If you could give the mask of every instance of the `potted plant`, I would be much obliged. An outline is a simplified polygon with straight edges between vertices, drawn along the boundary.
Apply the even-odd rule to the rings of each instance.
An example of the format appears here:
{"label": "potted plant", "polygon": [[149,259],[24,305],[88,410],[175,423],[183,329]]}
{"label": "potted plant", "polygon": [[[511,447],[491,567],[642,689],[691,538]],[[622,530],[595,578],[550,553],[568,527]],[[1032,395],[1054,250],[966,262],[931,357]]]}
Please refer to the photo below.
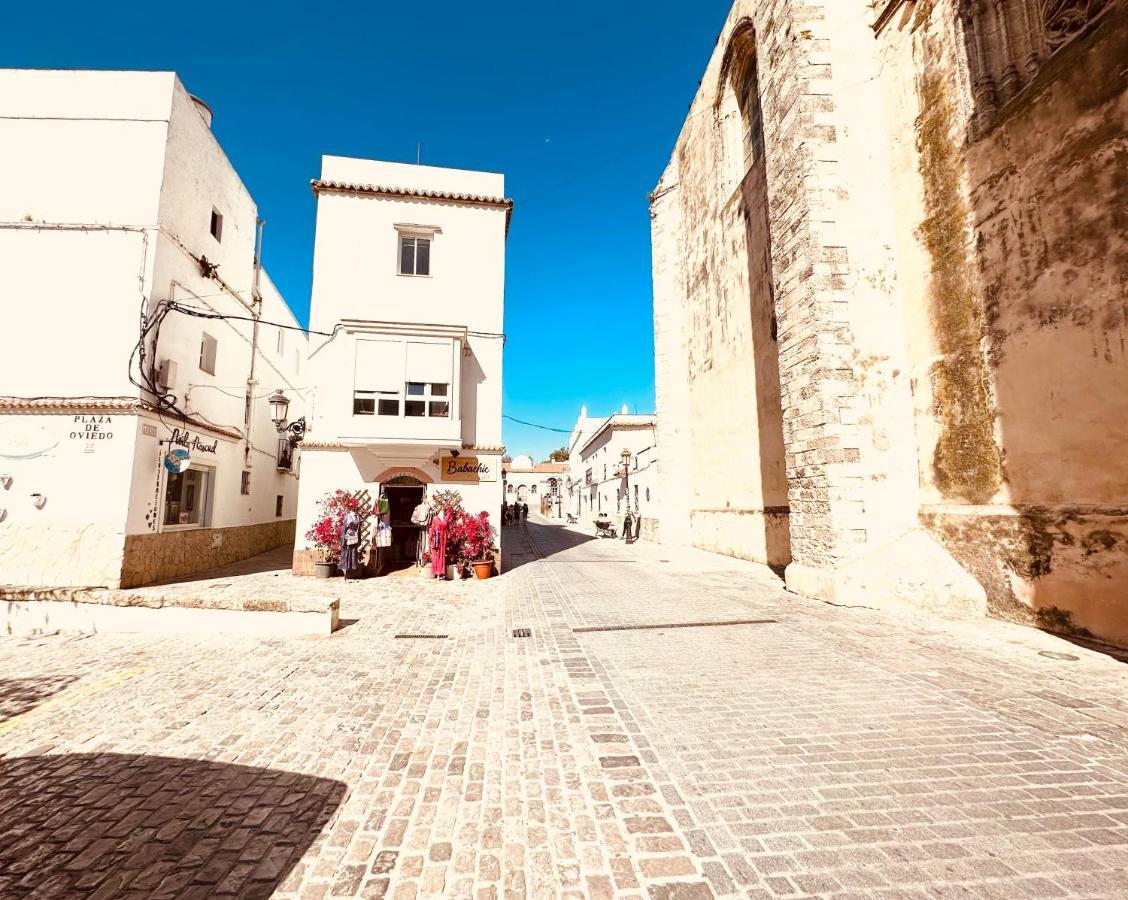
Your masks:
{"label": "potted plant", "polygon": [[322,514],[306,534],[306,538],[310,543],[315,553],[315,577],[320,578],[331,578],[339,560],[340,530],[340,520]]}
{"label": "potted plant", "polygon": [[476,515],[464,515],[460,523],[462,558],[468,566],[472,566],[476,579],[488,579],[492,574],[494,559],[493,533],[489,520],[489,515],[485,510]]}

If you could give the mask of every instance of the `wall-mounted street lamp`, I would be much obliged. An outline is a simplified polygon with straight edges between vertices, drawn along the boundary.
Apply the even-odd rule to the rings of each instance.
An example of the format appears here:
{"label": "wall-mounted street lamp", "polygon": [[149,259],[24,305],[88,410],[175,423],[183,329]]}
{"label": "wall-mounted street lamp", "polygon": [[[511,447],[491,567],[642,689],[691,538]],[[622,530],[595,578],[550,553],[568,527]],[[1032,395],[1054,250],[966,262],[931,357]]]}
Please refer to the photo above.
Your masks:
{"label": "wall-mounted street lamp", "polygon": [[305,435],[307,427],[304,416],[293,422],[288,422],[287,419],[290,402],[289,398],[279,389],[269,396],[268,401],[272,421],[279,434],[287,434],[291,444],[298,444]]}

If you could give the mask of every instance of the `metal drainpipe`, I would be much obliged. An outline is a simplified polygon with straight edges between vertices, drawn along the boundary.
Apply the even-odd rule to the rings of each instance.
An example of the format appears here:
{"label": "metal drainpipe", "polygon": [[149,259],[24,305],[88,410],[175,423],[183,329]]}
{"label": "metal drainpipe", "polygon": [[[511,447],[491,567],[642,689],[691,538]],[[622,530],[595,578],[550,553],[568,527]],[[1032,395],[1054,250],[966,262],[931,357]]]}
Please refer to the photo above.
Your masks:
{"label": "metal drainpipe", "polygon": [[259,291],[264,220],[256,217],[256,235],[254,255],[252,287],[252,312],[253,322],[252,326],[251,355],[245,402],[245,464],[250,464],[252,451],[252,433],[254,394],[257,385],[255,378],[257,350],[262,303]]}

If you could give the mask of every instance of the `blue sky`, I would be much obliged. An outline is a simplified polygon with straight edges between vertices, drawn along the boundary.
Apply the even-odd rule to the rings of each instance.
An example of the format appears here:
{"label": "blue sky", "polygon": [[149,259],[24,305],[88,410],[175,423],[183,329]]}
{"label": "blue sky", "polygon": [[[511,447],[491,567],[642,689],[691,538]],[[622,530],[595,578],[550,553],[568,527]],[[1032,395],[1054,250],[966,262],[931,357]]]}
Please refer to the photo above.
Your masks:
{"label": "blue sky", "polygon": [[[504,410],[509,416],[569,429],[582,402],[592,414],[610,413],[625,403],[641,412],[654,409],[648,195],[666,161],[732,0],[650,0],[646,2],[488,3],[229,3],[76,2],[9,4],[0,34],[0,65],[17,67],[151,69],[172,70],[215,110],[214,130],[267,220],[263,261],[300,320],[308,318],[315,202],[308,186],[324,153],[411,162],[421,141],[423,163],[504,172],[515,207],[507,254]],[[509,451],[542,457],[567,437],[506,422],[504,436]]]}

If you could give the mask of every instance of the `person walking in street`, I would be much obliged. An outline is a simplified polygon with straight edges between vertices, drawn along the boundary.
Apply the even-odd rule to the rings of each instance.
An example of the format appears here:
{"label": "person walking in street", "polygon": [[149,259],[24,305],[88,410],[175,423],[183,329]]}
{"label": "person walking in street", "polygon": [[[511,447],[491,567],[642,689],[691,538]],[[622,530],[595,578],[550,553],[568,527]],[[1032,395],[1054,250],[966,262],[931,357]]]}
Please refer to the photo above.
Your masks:
{"label": "person walking in street", "polygon": [[527,524],[528,514],[529,509],[526,501],[522,501],[520,505],[520,517],[522,525]]}

